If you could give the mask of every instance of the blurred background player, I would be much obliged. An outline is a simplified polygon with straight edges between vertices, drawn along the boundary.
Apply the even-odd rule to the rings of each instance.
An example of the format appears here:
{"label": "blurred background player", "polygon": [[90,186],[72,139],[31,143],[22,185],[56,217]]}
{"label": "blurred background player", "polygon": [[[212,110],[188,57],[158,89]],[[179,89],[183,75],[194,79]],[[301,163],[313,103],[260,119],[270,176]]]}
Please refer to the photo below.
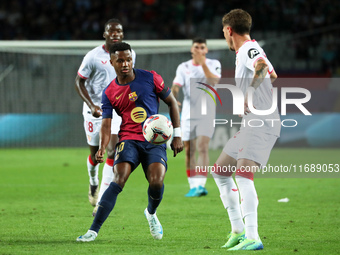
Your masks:
{"label": "blurred background player", "polygon": [[121,192],[130,175],[137,167],[141,163],[146,177],[149,183],[148,194],[148,205],[144,212],[149,224],[151,235],[156,239],[162,239],[163,233],[162,227],[156,215],[156,210],[162,199],[164,190],[164,186],[163,182],[167,167],[167,163],[166,145],[154,145],[146,141],[142,132],[142,128],[145,120],[152,115],[158,113],[159,105],[159,99],[161,99],[168,105],[170,117],[174,128],[174,132],[171,147],[174,152],[174,156],[183,150],[183,145],[181,140],[180,119],[177,102],[169,88],[164,86],[164,82],[161,76],[153,71],[147,71],[139,69],[133,69],[133,60],[130,45],[126,43],[117,43],[110,48],[111,62],[115,69],[118,77],[110,83],[103,93],[102,101],[103,117],[100,134],[100,147],[96,155],[96,159],[102,163],[109,140],[112,112],[113,108],[122,118],[122,123],[119,133],[119,142],[116,146],[116,150],[114,166],[114,178],[109,187],[104,193],[99,203],[99,207],[94,219],[92,225],[86,234],[77,238],[77,241],[85,242],[94,241],[102,225],[114,208],[118,194]]}
{"label": "blurred background player", "polygon": [[[102,118],[101,102],[102,92],[107,86],[116,76],[115,70],[110,63],[110,59],[109,50],[110,46],[118,42],[121,42],[124,36],[122,23],[117,19],[110,19],[105,23],[103,36],[105,39],[105,44],[99,46],[88,52],[85,56],[78,71],[75,82],[76,89],[80,96],[84,101],[83,107],[84,127],[87,139],[90,149],[90,154],[87,159],[87,165],[90,182],[88,197],[92,206],[95,206],[93,213],[95,214],[97,208],[96,204],[105,190],[113,179],[113,173],[114,151],[115,146],[118,141],[118,133],[122,118],[113,111],[110,142],[107,148],[107,158],[103,170],[100,192],[98,188],[99,183],[98,176],[99,164],[95,159],[95,155],[99,147],[99,134]],[[137,55],[132,51],[133,64]]]}
{"label": "blurred background player", "polygon": [[[231,224],[232,230],[224,247],[230,250],[257,250],[264,248],[258,233],[257,213],[258,201],[253,179],[255,177],[253,172],[266,165],[273,147],[280,134],[281,125],[269,123],[264,119],[280,119],[277,109],[271,114],[267,115],[256,115],[249,110],[248,99],[248,88],[253,95],[253,107],[258,110],[267,110],[271,108],[272,104],[272,83],[277,77],[273,67],[263,50],[255,40],[251,40],[250,33],[252,22],[252,18],[246,11],[239,9],[235,9],[224,15],[222,20],[224,36],[228,45],[230,50],[236,52],[236,68],[235,72],[236,86],[240,88],[245,96],[244,111],[242,122],[248,123],[253,119],[262,120],[265,124],[261,127],[252,127],[246,124],[241,126],[240,130],[228,141],[216,162],[215,167],[214,179],[219,189],[222,202],[228,213]],[[232,177],[232,172],[220,171],[222,166],[236,169],[235,179],[237,183],[237,187]],[[239,204],[239,191],[241,196],[241,206],[244,222],[243,222]]]}
{"label": "blurred background player", "polygon": [[[205,119],[200,116],[193,116],[196,111],[200,111],[201,107],[201,100],[202,90],[196,89],[199,86],[198,81],[212,85],[216,84],[221,76],[221,65],[218,60],[206,58],[208,50],[206,39],[202,38],[193,38],[191,50],[192,59],[182,63],[177,67],[176,76],[173,81],[172,92],[177,99],[180,88],[182,88],[184,97],[181,118],[181,125],[183,134],[182,138],[184,142],[185,152],[185,164],[190,190],[185,196],[188,197],[197,197],[207,195],[208,192],[205,187],[207,176],[207,171],[196,169],[196,166],[205,167],[209,166],[209,156],[208,152],[209,146],[209,142],[213,135],[214,130],[213,125],[209,125],[215,117],[215,113],[216,109],[214,104],[208,106],[209,112]],[[196,162],[196,147],[198,152],[198,157]]]}

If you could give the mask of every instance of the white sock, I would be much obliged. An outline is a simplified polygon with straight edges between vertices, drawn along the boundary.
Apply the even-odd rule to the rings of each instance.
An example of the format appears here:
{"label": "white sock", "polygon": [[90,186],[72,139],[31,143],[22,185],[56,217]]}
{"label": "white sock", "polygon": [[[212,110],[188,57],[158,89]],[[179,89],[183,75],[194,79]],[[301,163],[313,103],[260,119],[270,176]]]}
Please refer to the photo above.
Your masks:
{"label": "white sock", "polygon": [[196,187],[200,186],[205,187],[206,182],[207,180],[207,176],[201,175],[197,175],[195,178],[195,185]]}
{"label": "white sock", "polygon": [[243,177],[237,175],[235,178],[239,188],[242,200],[241,204],[242,212],[244,217],[245,223],[245,234],[247,238],[256,240],[259,238],[258,233],[257,213],[258,201],[257,195],[254,184],[253,180]]}
{"label": "white sock", "polygon": [[88,157],[87,160],[87,166],[88,170],[89,178],[90,185],[95,186],[97,186],[99,183],[98,174],[99,166],[100,164],[93,165],[90,161],[90,157]]}
{"label": "white sock", "polygon": [[232,229],[232,233],[242,233],[244,229],[244,224],[242,218],[240,207],[239,198],[239,193],[236,185],[232,177],[233,176],[221,176],[216,174],[212,174],[220,192],[220,197],[222,201],[223,205],[226,209],[228,213]]}
{"label": "white sock", "polygon": [[195,185],[195,178],[193,177],[188,177],[188,181],[190,189],[197,187]]}
{"label": "white sock", "polygon": [[106,163],[105,163],[103,168],[101,184],[100,183],[100,188],[98,196],[97,204],[97,206],[100,201],[103,194],[113,180],[114,176],[113,170],[113,166],[111,166]]}

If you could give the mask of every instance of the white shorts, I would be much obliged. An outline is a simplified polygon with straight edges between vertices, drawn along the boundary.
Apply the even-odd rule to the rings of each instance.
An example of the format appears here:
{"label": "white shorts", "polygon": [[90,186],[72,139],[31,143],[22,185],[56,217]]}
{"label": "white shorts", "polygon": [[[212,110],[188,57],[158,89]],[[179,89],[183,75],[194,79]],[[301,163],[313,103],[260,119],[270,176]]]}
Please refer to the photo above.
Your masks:
{"label": "white shorts", "polygon": [[192,140],[198,137],[199,136],[206,136],[210,138],[211,139],[213,135],[214,131],[213,122],[207,121],[202,123],[202,120],[197,121],[189,120],[183,120],[182,122],[181,120],[182,137],[182,141],[187,141]]}
{"label": "white shorts", "polygon": [[244,128],[237,132],[227,143],[223,149],[224,152],[236,160],[241,159],[248,159],[254,161],[262,166],[266,165],[270,155],[270,153],[278,137],[274,135],[270,134],[264,133],[259,132],[254,129],[248,129]]}
{"label": "white shorts", "polygon": [[[87,114],[83,114],[84,118],[84,129],[86,134],[87,142],[90,146],[99,146],[99,136],[102,122],[102,118],[94,118],[90,112],[85,113]],[[111,134],[118,134],[122,120],[120,116],[119,117],[115,111],[113,111],[113,116],[111,124]]]}

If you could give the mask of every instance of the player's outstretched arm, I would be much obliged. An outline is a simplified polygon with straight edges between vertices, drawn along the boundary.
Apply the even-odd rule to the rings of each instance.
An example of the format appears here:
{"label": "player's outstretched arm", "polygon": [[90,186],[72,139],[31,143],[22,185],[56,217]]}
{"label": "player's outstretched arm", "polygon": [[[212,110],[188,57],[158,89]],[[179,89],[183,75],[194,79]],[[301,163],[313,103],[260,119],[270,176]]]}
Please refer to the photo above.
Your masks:
{"label": "player's outstretched arm", "polygon": [[102,114],[101,108],[98,106],[93,104],[92,100],[91,99],[85,86],[85,81],[87,80],[83,78],[78,75],[77,74],[75,81],[75,86],[76,90],[85,103],[86,103],[91,110],[92,115],[97,118],[101,116]]}
{"label": "player's outstretched arm", "polygon": [[111,132],[111,118],[104,118],[103,120],[102,118],[102,123],[100,133],[100,137],[99,148],[95,156],[97,161],[98,162],[102,163],[104,161],[105,151],[106,148],[110,140]]}
{"label": "player's outstretched arm", "polygon": [[180,130],[180,116],[177,101],[171,91],[168,97],[163,100],[168,106],[169,108],[169,112],[170,116],[174,129],[174,136],[171,145],[171,147],[174,152],[174,157],[180,152],[183,150],[183,145],[181,137],[181,134],[177,134],[176,130],[177,131]]}

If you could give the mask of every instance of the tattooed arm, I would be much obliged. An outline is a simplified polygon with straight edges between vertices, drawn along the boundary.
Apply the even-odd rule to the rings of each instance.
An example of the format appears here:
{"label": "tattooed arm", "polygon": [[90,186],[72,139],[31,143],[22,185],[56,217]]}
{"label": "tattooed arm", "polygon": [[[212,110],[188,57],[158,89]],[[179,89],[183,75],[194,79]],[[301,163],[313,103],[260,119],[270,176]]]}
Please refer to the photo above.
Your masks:
{"label": "tattooed arm", "polygon": [[[250,85],[250,87],[253,87],[255,91],[260,85],[263,81],[265,77],[268,72],[269,67],[268,66],[264,59],[260,58],[255,64],[254,76],[252,81]],[[250,111],[248,105],[248,92],[245,97],[244,108],[244,114],[246,115],[251,112]]]}
{"label": "tattooed arm", "polygon": [[264,59],[263,60],[262,58],[257,61],[256,60],[255,67],[254,76],[252,81],[250,85],[251,86],[255,88],[255,89],[260,86],[260,85],[263,81],[267,73],[269,68]]}

